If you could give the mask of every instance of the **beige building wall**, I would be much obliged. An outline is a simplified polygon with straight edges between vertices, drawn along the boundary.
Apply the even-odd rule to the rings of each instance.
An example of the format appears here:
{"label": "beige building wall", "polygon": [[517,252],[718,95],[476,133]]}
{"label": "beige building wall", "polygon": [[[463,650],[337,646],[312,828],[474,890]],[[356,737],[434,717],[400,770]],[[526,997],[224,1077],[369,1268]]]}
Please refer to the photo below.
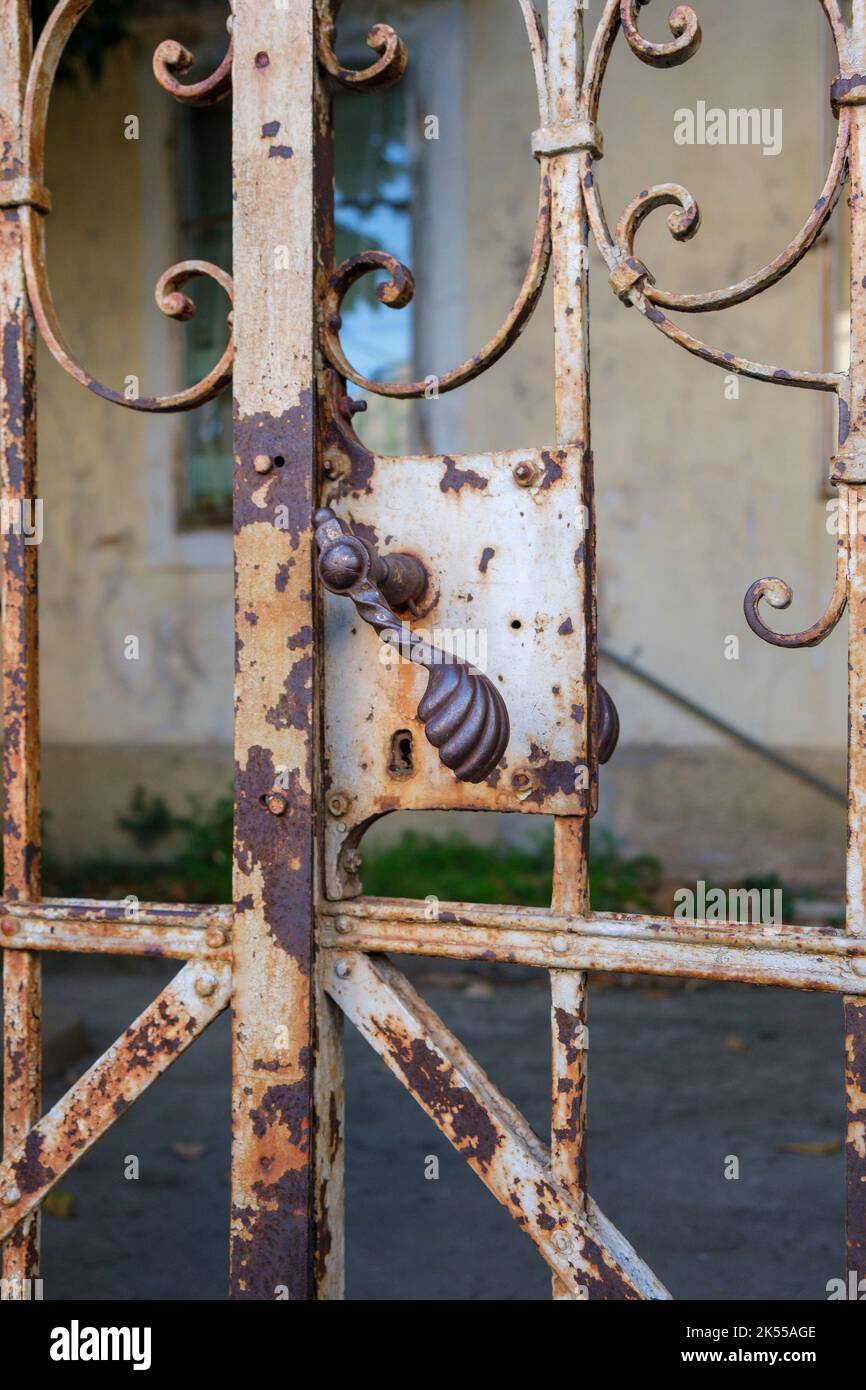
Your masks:
{"label": "beige building wall", "polygon": [[[184,440],[184,417],[153,417],[106,404],[67,378],[43,349],[39,359],[39,444],[46,533],[40,554],[43,673],[44,796],[50,841],[68,855],[94,854],[126,844],[115,825],[139,782],[182,806],[187,789],[214,797],[230,789],[233,613],[230,530],[177,530],[176,481]],[[55,202],[48,229],[48,263],[55,301],[73,354],[97,377],[121,391],[128,375],[137,375],[143,395],[177,389],[184,382],[184,325],[164,318],[154,304],[154,287],[160,273],[185,255],[179,228],[176,152],[178,109],[150,75],[150,56],[161,38],[221,40],[222,17],[165,21],[137,30],[135,46],[111,54],[99,87],[59,85],[51,102],[46,176]],[[124,138],[129,114],[139,117],[139,139]],[[127,660],[128,637],[138,638],[139,659]]]}
{"label": "beige building wall", "polygon": [[[758,576],[780,573],[796,590],[789,626],[806,627],[822,612],[832,584],[834,546],[825,524],[829,422],[818,395],[742,381],[733,401],[721,372],[682,353],[613,297],[596,252],[592,253],[593,441],[597,467],[601,641],[760,740],[844,786],[845,676],[844,631],[812,652],[766,647],[746,629],[742,595]],[[225,530],[177,532],[173,481],[182,448],[182,421],[135,416],[91,398],[46,359],[41,362],[40,435],[46,539],[41,553],[46,800],[56,841],[78,853],[118,844],[114,823],[137,781],[178,800],[186,788],[219,794],[230,779],[232,610],[229,536]],[[692,62],[668,72],[646,68],[620,44],[611,64],[600,119],[607,149],[598,176],[610,222],[647,183],[681,181],[702,205],[703,227],[687,245],[673,243],[658,212],[641,231],[637,249],[662,284],[689,291],[731,283],[774,257],[803,222],[820,189],[827,122],[819,86],[825,60],[815,0],[702,0],[703,48]],[[417,144],[416,366],[420,374],[441,371],[484,342],[506,313],[521,280],[532,235],[537,176],[528,137],[537,123],[531,67],[516,0],[382,0],[368,15],[402,24],[411,43],[412,115],[440,117],[440,141]],[[87,367],[116,386],[134,372],[147,392],[173,388],[182,378],[184,326],[160,320],[151,298],[157,274],[184,253],[177,227],[174,107],[149,76],[149,53],[161,37],[221,39],[222,11],[143,32],[139,50],[112,60],[99,91],[59,89],[51,110],[48,173],[56,208],[50,219],[49,258],[55,296],[71,345]],[[601,818],[629,848],[656,851],[675,874],[733,876],[766,870],[825,887],[842,879],[843,808],[754,757],[604,661],[601,675],[619,705],[624,736],[603,777]],[[438,450],[505,448],[552,440],[552,331],[548,294],[516,348],[480,382],[409,414],[416,437]],[[725,348],[788,366],[820,366],[826,251],[820,251],[766,296],[726,314],[693,317],[686,326]],[[781,109],[784,147],[776,158],[755,147],[689,147],[674,143],[674,112],[703,100],[709,106]],[[668,33],[654,6],[640,18],[652,38]],[[140,140],[124,140],[124,116],[140,115]],[[346,6],[345,34],[363,21],[363,6]],[[141,639],[137,663],[123,656],[128,635]],[[599,17],[601,0],[589,0],[588,29]],[[730,636],[739,639],[739,659],[726,659]]]}
{"label": "beige building wall", "polygon": [[[778,626],[806,627],[823,612],[834,580],[835,545],[827,531],[825,478],[832,440],[823,396],[741,380],[738,400],[726,399],[726,375],[671,344],[614,297],[595,248],[591,253],[593,440],[598,501],[600,641],[745,731],[843,788],[846,711],[845,625],[815,650],[785,651],[763,644],[746,627],[741,602],[751,582],[768,573],[788,578],[796,595],[789,614],[773,614]],[[611,225],[634,195],[650,183],[680,182],[698,198],[703,226],[686,245],[672,241],[662,211],[651,216],[639,235],[637,249],[662,286],[694,292],[735,282],[775,257],[802,224],[819,194],[827,161],[822,15],[810,0],[709,0],[697,5],[705,39],[691,62],[667,71],[646,67],[618,40],[599,113],[606,151],[596,173]],[[619,706],[623,732],[619,751],[602,773],[601,817],[628,848],[656,851],[672,872],[719,874],[775,870],[799,882],[842,882],[845,809],[753,756],[602,659],[601,675]],[[519,282],[529,242],[536,194],[527,137],[535,119],[532,77],[516,5],[478,0],[468,6],[468,51],[479,58],[465,84],[465,127],[469,144],[467,227],[470,342],[482,343]],[[821,368],[822,281],[826,251],[817,251],[779,286],[749,304],[722,313],[682,317],[690,331],[730,351],[791,367]],[[491,375],[465,393],[466,444],[474,449],[548,440],[552,428],[550,304],[544,301],[519,345]],[[783,147],[775,158],[754,147],[685,146],[674,143],[675,112],[703,100],[708,107],[765,107],[782,111]],[[667,37],[663,9],[641,12],[642,29],[652,38]],[[586,27],[591,33],[602,6],[590,0]],[[739,660],[725,659],[731,635],[739,639]]]}

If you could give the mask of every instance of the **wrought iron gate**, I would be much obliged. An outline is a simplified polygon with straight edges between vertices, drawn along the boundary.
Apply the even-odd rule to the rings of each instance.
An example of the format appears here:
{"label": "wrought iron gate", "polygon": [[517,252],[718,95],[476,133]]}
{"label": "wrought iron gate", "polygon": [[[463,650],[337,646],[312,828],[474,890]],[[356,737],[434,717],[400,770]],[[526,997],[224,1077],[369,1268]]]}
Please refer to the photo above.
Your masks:
{"label": "wrought iron gate", "polygon": [[[172,397],[128,399],[91,378],[68,352],[52,303],[44,259],[43,143],[50,90],[65,43],[92,0],[59,0],[32,58],[25,0],[0,0],[2,378],[4,813],[4,1121],[0,1192],[4,1298],[23,1298],[38,1266],[38,1205],[52,1186],[230,1002],[234,1015],[231,1293],[235,1298],[340,1298],[343,1286],[341,1017],[347,1016],[530,1238],[552,1271],[554,1298],[667,1298],[664,1287],[587,1195],[585,1166],[587,970],[635,971],[840,992],[846,1016],[848,1269],[866,1276],[866,546],[857,518],[866,472],[866,0],[855,0],[849,28],[835,0],[820,0],[839,59],[831,96],[839,132],[824,188],[802,229],[780,255],[751,277],[723,290],[685,296],[659,288],[634,246],[647,214],[669,204],[672,236],[685,240],[697,231],[699,210],[686,188],[668,183],[640,191],[610,231],[596,174],[603,138],[596,122],[602,83],[618,35],[640,61],[662,68],[688,61],[701,41],[697,17],[687,5],[670,12],[671,41],[652,43],[640,34],[641,0],[608,0],[586,55],[580,0],[548,0],[547,38],[530,0],[520,0],[538,94],[539,213],[523,286],[502,328],[478,354],[435,379],[441,394],[489,369],[517,339],[552,271],[556,374],[556,440],[548,447],[465,457],[374,458],[353,432],[349,383],[398,399],[423,396],[430,381],[373,383],[354,370],[340,344],[340,303],[360,276],[385,271],[378,298],[396,310],[413,296],[411,272],[380,250],[335,266],[330,92],[336,83],[367,91],[400,80],[408,58],[402,40],[384,24],[370,31],[371,66],[350,71],[336,57],[336,0],[235,0],[226,58],[206,81],[184,83],[191,55],[168,41],[154,55],[155,79],[178,100],[206,105],[233,90],[234,278],[204,261],[180,262],[159,279],[159,309],[182,320],[193,312],[183,284],[212,275],[234,301],[231,343],[206,379]],[[837,395],[840,443],[830,466],[842,513],[835,587],[824,617],[803,632],[779,635],[766,626],[758,606],[787,607],[791,592],[780,578],[759,579],[746,596],[746,618],[757,636],[782,647],[819,643],[850,608],[848,917],[846,930],[721,924],[591,911],[586,859],[599,770],[617,742],[616,712],[596,678],[593,464],[590,445],[587,288],[590,233],[608,267],[614,293],[669,339],[727,372]],[[36,327],[56,360],[81,385],[119,406],[153,412],[194,409],[233,381],[237,643],[234,903],[223,907],[143,905],[132,918],[116,903],[40,898],[36,550],[7,518],[37,493],[34,356]],[[391,809],[516,810],[555,816],[555,868],[550,910],[363,897],[358,848],[365,826]],[[525,963],[550,972],[553,1119],[547,1147],[387,958],[386,952]],[[851,361],[848,373],[784,369],[739,358],[692,337],[667,316],[726,308],[755,296],[794,269],[826,225],[848,176],[851,213]],[[185,962],[176,978],[45,1116],[40,1105],[40,951],[160,955]],[[415,619],[486,631],[491,652],[487,675],[437,649],[411,625]],[[395,511],[397,489],[413,503]],[[378,555],[377,536],[397,553]]]}

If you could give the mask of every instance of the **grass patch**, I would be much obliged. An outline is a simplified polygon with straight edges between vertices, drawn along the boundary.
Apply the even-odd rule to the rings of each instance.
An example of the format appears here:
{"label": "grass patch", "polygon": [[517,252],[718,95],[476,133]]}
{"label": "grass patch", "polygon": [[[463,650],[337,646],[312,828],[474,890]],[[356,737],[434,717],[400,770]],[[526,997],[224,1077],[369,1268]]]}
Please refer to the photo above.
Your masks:
{"label": "grass patch", "polygon": [[[548,837],[525,846],[506,844],[481,845],[461,837],[431,837],[409,831],[392,844],[364,856],[363,880],[365,893],[377,896],[420,898],[433,894],[446,901],[514,904],[521,906],[549,906],[553,871],[552,839]],[[598,911],[651,910],[661,874],[660,863],[650,855],[623,857],[610,838],[598,833],[590,853],[590,883],[593,906]]]}
{"label": "grass patch", "polygon": [[[153,855],[152,862],[98,860],[70,862],[55,854],[47,836],[44,870],[44,895],[121,899],[132,892],[144,900],[231,903],[232,800],[228,795],[207,803],[190,797],[185,813],[175,813],[162,797],[137,788],[119,825],[137,848]],[[553,864],[551,835],[522,846],[503,844],[482,845],[460,836],[436,837],[409,831],[392,844],[364,853],[364,892],[377,896],[421,898],[434,894],[442,900],[538,906],[549,906]],[[623,856],[609,836],[596,832],[589,861],[593,908],[602,911],[651,911],[662,873],[660,863],[650,855]],[[171,838],[173,852],[160,862],[158,848]]]}

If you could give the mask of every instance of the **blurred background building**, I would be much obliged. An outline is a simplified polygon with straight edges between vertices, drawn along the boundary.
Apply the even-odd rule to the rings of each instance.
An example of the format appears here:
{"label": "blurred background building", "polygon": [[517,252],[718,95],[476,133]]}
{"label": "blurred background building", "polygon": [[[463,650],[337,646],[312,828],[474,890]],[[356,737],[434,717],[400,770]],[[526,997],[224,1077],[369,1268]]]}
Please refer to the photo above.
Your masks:
{"label": "blurred background building", "polygon": [[[611,652],[842,793],[846,710],[844,630],[814,650],[779,651],[751,636],[742,613],[742,596],[756,577],[779,573],[795,588],[788,626],[805,628],[824,610],[835,567],[826,482],[834,423],[822,395],[738,381],[676,349],[611,294],[600,258],[592,251],[593,436],[598,502],[600,643]],[[230,788],[232,759],[231,403],[228,396],[189,416],[155,417],[110,409],[72,383],[41,351],[39,441],[45,536],[41,551],[44,795],[54,850],[70,858],[129,851],[119,824],[138,785],[181,806],[189,792],[214,798]],[[391,312],[362,285],[353,292],[343,336],[354,362],[375,376],[439,374],[485,343],[508,311],[523,275],[533,232],[537,182],[529,135],[538,123],[531,66],[517,0],[346,0],[340,18],[340,57],[366,64],[365,31],[373,21],[392,22],[410,46],[406,79],[386,93],[337,95],[337,194],[342,256],[369,245],[390,251],[413,266],[419,290],[411,308]],[[55,206],[48,223],[48,257],[55,300],[71,346],[86,368],[119,389],[132,377],[146,394],[175,389],[219,357],[228,305],[213,286],[192,290],[200,310],[186,326],[165,320],[152,301],[157,276],[173,262],[198,255],[230,268],[230,108],[182,109],[153,82],[151,52],[166,37],[181,40],[209,72],[225,49],[225,7],[136,2],[118,7],[120,31],[96,75],[81,71],[56,89],[49,124],[47,178]],[[606,151],[598,176],[610,221],[648,183],[682,182],[699,201],[704,224],[692,242],[677,245],[656,213],[639,233],[638,250],[662,286],[694,292],[735,282],[775,257],[806,219],[822,185],[835,125],[825,100],[830,60],[820,7],[811,0],[699,0],[704,46],[690,64],[664,72],[645,67],[618,44],[600,115]],[[600,674],[620,707],[622,743],[603,774],[600,818],[626,850],[653,852],[673,876],[735,878],[771,870],[792,883],[833,890],[843,881],[844,807],[836,798],[780,768],[603,655]],[[455,394],[416,404],[376,401],[356,422],[361,437],[379,452],[488,450],[547,444],[553,437],[552,328],[548,289],[520,343],[486,376]],[[846,317],[843,203],[822,242],[787,280],[752,303],[689,324],[710,342],[759,360],[808,369],[832,366]],[[677,110],[709,107],[781,110],[782,149],[677,144]],[[471,817],[470,833],[479,837],[517,834],[503,817]],[[652,37],[667,35],[664,7],[651,6],[641,23]],[[602,0],[588,0],[586,28],[594,29]],[[139,638],[139,659],[128,660],[128,636]]]}

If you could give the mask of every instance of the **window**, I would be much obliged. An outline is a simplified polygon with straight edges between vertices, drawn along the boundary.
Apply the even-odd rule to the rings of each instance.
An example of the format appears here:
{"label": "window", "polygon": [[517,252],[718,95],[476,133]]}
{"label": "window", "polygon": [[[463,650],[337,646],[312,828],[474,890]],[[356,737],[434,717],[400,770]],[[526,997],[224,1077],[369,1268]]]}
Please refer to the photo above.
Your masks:
{"label": "window", "polygon": [[[411,193],[404,93],[396,88],[372,95],[338,91],[333,98],[336,148],[335,193],[338,262],[367,248],[386,249],[406,264],[411,262]],[[231,266],[231,111],[228,103],[209,108],[190,108],[180,113],[181,246],[183,258],[207,259],[229,270]],[[179,511],[182,525],[212,525],[230,522],[233,467],[231,393],[227,391],[186,417]],[[367,275],[350,293],[344,306],[342,340],[350,361],[369,377],[409,377],[411,363],[412,309],[390,310],[375,297],[375,283],[384,276]],[[199,380],[218,359],[225,343],[227,303],[221,288],[209,280],[199,280],[191,286],[197,312],[186,328],[188,382]],[[405,448],[405,412],[396,413],[374,397],[363,430],[369,446],[381,452],[401,452]]]}
{"label": "window", "polygon": [[[189,108],[182,113],[180,149],[183,258],[206,259],[231,271],[231,107],[225,103],[209,108]],[[231,393],[226,389],[219,397],[187,415],[180,508],[182,522],[214,523],[230,521],[233,471]],[[187,376],[189,384],[201,379],[219,358],[226,340],[228,304],[223,290],[210,279],[195,280],[191,291],[196,303],[196,313],[186,328]]]}
{"label": "window", "polygon": [[[411,181],[409,160],[405,87],[401,84],[377,94],[339,93],[334,101],[336,258],[338,263],[366,249],[384,249],[405,264],[412,265]],[[386,380],[411,380],[413,304],[395,312],[382,304],[375,295],[376,284],[387,277],[383,274],[364,276],[347,296],[343,309],[341,338],[349,361],[367,378]],[[368,401],[362,432],[366,445],[380,454],[398,454],[408,451],[408,417],[405,407],[396,409],[383,398],[352,388],[352,394]]]}

